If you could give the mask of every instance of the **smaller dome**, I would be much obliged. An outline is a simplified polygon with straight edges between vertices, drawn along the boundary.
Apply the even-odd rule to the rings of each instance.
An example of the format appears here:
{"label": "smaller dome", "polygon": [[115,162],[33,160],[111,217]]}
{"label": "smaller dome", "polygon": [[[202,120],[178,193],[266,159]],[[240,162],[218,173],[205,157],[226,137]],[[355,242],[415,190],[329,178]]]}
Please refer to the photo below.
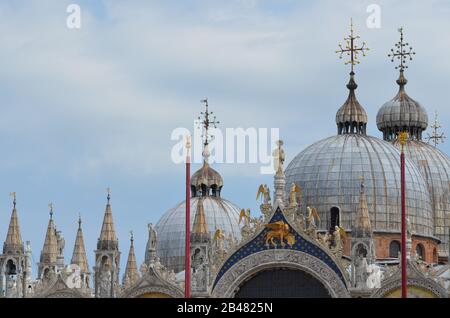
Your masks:
{"label": "smaller dome", "polygon": [[396,139],[397,134],[402,131],[407,131],[410,137],[416,140],[421,140],[423,131],[428,127],[428,116],[426,110],[416,101],[407,95],[404,86],[408,83],[401,70],[397,84],[400,86],[398,94],[391,100],[384,104],[379,111],[377,115],[377,126],[379,130],[383,132],[383,139],[391,141]]}
{"label": "smaller dome", "polygon": [[210,167],[206,160],[204,161],[203,166],[191,176],[191,189],[193,197],[200,196],[206,196],[211,194],[213,196],[220,196],[220,191],[223,185],[223,180],[221,176],[217,171]]}
{"label": "smaller dome", "polygon": [[350,74],[350,80],[346,87],[349,89],[349,94],[347,99],[345,103],[341,106],[336,115],[336,123],[338,127],[338,134],[364,134],[365,136],[368,119],[367,114],[365,110],[360,104],[356,98],[355,91],[358,86],[354,80],[354,74],[352,71]]}

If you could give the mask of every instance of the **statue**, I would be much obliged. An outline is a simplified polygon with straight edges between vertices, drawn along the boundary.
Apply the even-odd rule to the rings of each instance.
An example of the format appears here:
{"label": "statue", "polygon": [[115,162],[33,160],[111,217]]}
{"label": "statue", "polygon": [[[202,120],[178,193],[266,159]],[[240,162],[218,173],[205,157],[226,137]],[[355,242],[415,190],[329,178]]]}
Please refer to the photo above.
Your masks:
{"label": "statue", "polygon": [[110,270],[101,270],[99,276],[99,293],[100,297],[109,297],[111,294],[111,274]]}
{"label": "statue", "polygon": [[142,263],[139,270],[141,274],[141,276],[143,276],[147,273],[148,269],[148,267],[146,263],[144,263],[146,262]]}
{"label": "statue", "polygon": [[213,239],[214,247],[215,251],[225,251],[225,247],[224,242],[225,236],[222,231],[221,229],[217,229],[214,235]]}
{"label": "statue", "polygon": [[282,173],[284,169],[283,166],[285,159],[285,153],[283,149],[282,148],[283,142],[282,140],[278,140],[276,143],[278,147],[272,153],[274,160],[273,165],[274,163],[274,169],[276,173]]}
{"label": "statue", "polygon": [[157,233],[152,223],[149,223],[148,226],[148,230],[149,234],[147,250],[156,250],[157,240]]}
{"label": "statue", "polygon": [[413,235],[411,223],[409,218],[407,216],[406,220],[407,226],[407,239],[410,240],[412,239],[412,233]]}
{"label": "statue", "polygon": [[366,258],[361,254],[360,254],[356,256],[354,270],[355,268],[355,287],[358,288],[366,288],[367,276],[367,266],[368,266]]}
{"label": "statue", "polygon": [[296,207],[298,206],[300,201],[301,201],[301,197],[302,195],[300,187],[297,184],[293,183],[292,183],[289,196],[289,206],[292,207]]}
{"label": "statue", "polygon": [[346,233],[344,229],[343,228],[339,226],[335,226],[335,229],[333,233],[334,245],[334,251],[338,257],[339,259],[342,255],[343,249],[343,239],[346,239]]}
{"label": "statue", "polygon": [[319,233],[317,238],[318,240],[323,246],[328,247],[330,246],[330,235],[331,234],[327,233],[329,232],[321,234]]}
{"label": "statue", "polygon": [[266,183],[263,185],[261,184],[258,189],[257,194],[256,200],[257,200],[261,197],[263,204],[266,205],[270,204],[271,197],[270,196],[270,191]]}
{"label": "statue", "polygon": [[366,284],[369,289],[378,288],[382,287],[381,286],[381,281],[382,281],[384,277],[383,273],[378,265],[374,264],[372,264],[367,266],[367,271],[368,275]]}
{"label": "statue", "polygon": [[316,222],[320,222],[320,217],[318,213],[316,208],[312,208],[308,206],[307,208],[308,212],[308,215],[306,219],[307,224],[307,228],[306,231],[308,235],[316,237],[315,236],[317,226]]}
{"label": "statue", "polygon": [[242,209],[240,213],[239,220],[238,224],[239,223],[240,225],[243,220],[244,227],[245,226],[249,226],[250,222],[250,209],[246,209],[248,210],[246,212],[245,209]]}
{"label": "statue", "polygon": [[265,242],[268,247],[269,243],[276,249],[277,245],[273,239],[279,239],[281,247],[285,247],[286,243],[285,242],[286,239],[288,245],[290,246],[294,245],[296,241],[294,235],[290,232],[290,228],[288,224],[287,224],[282,221],[277,221],[277,222],[266,224],[265,227],[271,230],[266,233],[266,238]]}

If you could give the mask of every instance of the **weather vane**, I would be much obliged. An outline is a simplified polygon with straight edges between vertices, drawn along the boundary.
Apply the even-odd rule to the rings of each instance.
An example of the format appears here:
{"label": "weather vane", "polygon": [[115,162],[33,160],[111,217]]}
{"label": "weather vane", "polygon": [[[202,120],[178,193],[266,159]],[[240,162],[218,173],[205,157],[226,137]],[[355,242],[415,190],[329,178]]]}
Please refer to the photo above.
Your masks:
{"label": "weather vane", "polygon": [[348,37],[344,38],[345,42],[345,47],[341,44],[339,44],[339,50],[335,51],[335,52],[340,54],[338,58],[342,59],[344,54],[349,56],[349,60],[345,61],[345,65],[351,64],[351,73],[354,73],[354,65],[360,64],[358,56],[359,53],[362,53],[363,56],[366,56],[366,52],[370,50],[369,49],[364,41],[361,46],[357,46],[356,42],[361,36],[355,36],[353,26],[352,20],[351,18],[350,29],[350,33]]}
{"label": "weather vane", "polygon": [[404,43],[403,29],[401,26],[398,30],[400,33],[400,41],[396,43],[394,48],[392,49],[390,54],[388,54],[388,57],[390,57],[393,63],[396,58],[399,60],[400,64],[395,67],[395,69],[400,69],[400,72],[403,72],[405,68],[406,69],[409,67],[406,65],[407,59],[412,60],[412,56],[416,54],[416,53],[412,51],[412,47],[408,43]]}
{"label": "weather vane", "polygon": [[199,124],[201,124],[203,129],[202,134],[203,143],[205,150],[206,150],[209,143],[212,139],[214,137],[210,135],[209,132],[210,127],[217,128],[217,124],[221,123],[220,122],[216,120],[214,113],[209,111],[208,106],[208,99],[206,98],[200,101],[205,104],[205,111],[200,113],[200,115],[198,118]]}
{"label": "weather vane", "polygon": [[438,114],[436,110],[435,114],[435,118],[434,122],[431,126],[432,130],[433,131],[431,135],[429,133],[427,139],[429,144],[432,140],[434,145],[436,148],[438,144],[444,143],[445,139],[447,138],[443,132],[439,130],[442,128],[438,120]]}

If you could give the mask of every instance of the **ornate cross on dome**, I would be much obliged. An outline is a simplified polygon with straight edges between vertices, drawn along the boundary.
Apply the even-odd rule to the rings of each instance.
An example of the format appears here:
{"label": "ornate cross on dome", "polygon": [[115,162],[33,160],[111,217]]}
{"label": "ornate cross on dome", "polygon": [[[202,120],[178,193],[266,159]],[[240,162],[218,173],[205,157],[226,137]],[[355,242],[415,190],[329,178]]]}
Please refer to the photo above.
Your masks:
{"label": "ornate cross on dome", "polygon": [[205,111],[200,113],[200,115],[198,119],[202,125],[203,130],[202,135],[204,146],[208,145],[212,138],[212,137],[209,133],[209,129],[210,127],[217,128],[217,124],[221,123],[220,122],[216,120],[216,116],[213,116],[214,113],[209,111],[208,106],[208,99],[206,98],[200,101],[205,104]]}
{"label": "ornate cross on dome", "polygon": [[351,64],[351,73],[355,72],[354,71],[354,65],[360,64],[358,57],[358,53],[362,53],[363,56],[367,55],[365,54],[369,49],[364,41],[361,46],[357,47],[356,40],[360,38],[360,36],[355,36],[353,26],[352,20],[351,18],[350,29],[350,33],[348,37],[344,38],[345,42],[345,48],[339,43],[339,50],[335,51],[335,52],[340,54],[339,58],[342,59],[345,53],[350,59],[345,62],[345,65]]}
{"label": "ornate cross on dome", "polygon": [[434,122],[431,126],[432,130],[432,134],[430,135],[429,133],[427,139],[428,139],[428,143],[431,141],[433,141],[435,147],[437,147],[438,144],[443,143],[446,138],[447,138],[443,132],[439,130],[442,128],[438,120],[438,114],[436,110],[435,114],[435,118]]}
{"label": "ornate cross on dome", "polygon": [[396,58],[401,61],[399,65],[394,68],[396,69],[400,69],[400,72],[403,72],[403,70],[409,67],[406,65],[407,59],[412,60],[412,56],[416,54],[416,53],[412,51],[412,47],[408,43],[404,43],[403,31],[402,27],[397,30],[400,32],[400,41],[395,44],[395,48],[391,49],[391,53],[387,56],[391,58],[391,62],[394,62],[395,58]]}

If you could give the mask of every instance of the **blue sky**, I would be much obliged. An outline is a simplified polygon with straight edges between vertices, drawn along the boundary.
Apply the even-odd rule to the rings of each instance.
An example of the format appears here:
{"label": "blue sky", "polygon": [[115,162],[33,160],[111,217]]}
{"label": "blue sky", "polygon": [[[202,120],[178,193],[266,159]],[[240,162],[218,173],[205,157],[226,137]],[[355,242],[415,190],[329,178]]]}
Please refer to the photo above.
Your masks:
{"label": "blue sky", "polygon": [[[336,133],[334,114],[345,100],[349,68],[333,53],[348,31],[349,18],[353,17],[357,32],[372,50],[356,69],[359,101],[368,111],[370,135],[381,136],[375,126],[375,116],[380,106],[395,95],[397,73],[386,55],[398,38],[397,27],[404,26],[406,37],[418,53],[407,72],[409,95],[422,103],[432,117],[435,109],[439,111],[444,129],[450,127],[447,96],[450,79],[450,63],[447,57],[450,50],[450,3],[446,1],[270,1],[248,0],[214,1],[172,1],[4,0],[0,5],[0,236],[4,240],[11,210],[10,192],[16,191],[23,240],[31,240],[34,262],[38,261],[48,220],[48,202],[54,202],[56,226],[62,230],[66,240],[66,261],[70,260],[76,232],[78,213],[82,215],[89,264],[93,267],[93,252],[100,229],[106,201],[106,187],[111,187],[114,219],[122,253],[122,271],[128,253],[130,229],[134,231],[138,264],[143,261],[147,233],[146,222],[156,222],[163,213],[184,198],[184,167],[171,163],[170,152],[174,142],[169,139],[175,127],[191,127],[201,108],[199,100],[207,96],[223,127],[279,128],[289,160],[309,144]],[[240,206],[257,211],[255,192],[260,183],[272,184],[271,176],[259,174],[259,165],[216,164],[225,181],[223,195]],[[69,31],[66,26],[66,7],[72,3],[80,4],[82,12],[82,29]],[[381,29],[366,28],[367,6],[373,3],[381,5]],[[450,142],[439,147],[449,153]]]}

